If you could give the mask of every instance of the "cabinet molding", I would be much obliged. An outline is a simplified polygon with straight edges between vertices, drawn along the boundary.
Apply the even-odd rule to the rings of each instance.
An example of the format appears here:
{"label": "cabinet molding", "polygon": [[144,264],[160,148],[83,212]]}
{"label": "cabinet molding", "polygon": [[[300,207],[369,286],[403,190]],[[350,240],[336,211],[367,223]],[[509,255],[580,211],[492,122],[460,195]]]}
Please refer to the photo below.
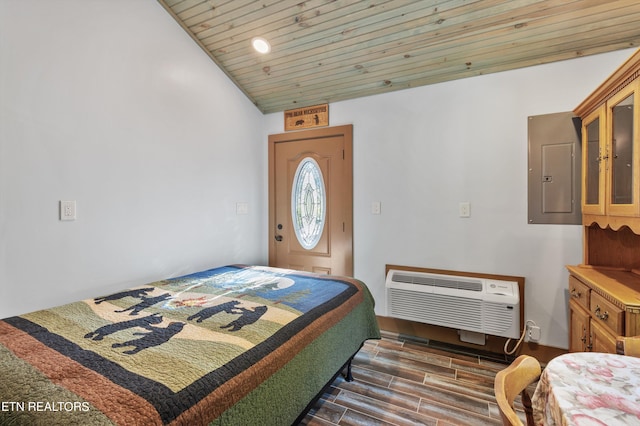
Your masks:
{"label": "cabinet molding", "polygon": [[640,50],[638,50],[615,71],[582,102],[574,109],[574,113],[580,117],[584,117],[591,113],[604,104],[612,97],[626,86],[630,84],[640,76]]}

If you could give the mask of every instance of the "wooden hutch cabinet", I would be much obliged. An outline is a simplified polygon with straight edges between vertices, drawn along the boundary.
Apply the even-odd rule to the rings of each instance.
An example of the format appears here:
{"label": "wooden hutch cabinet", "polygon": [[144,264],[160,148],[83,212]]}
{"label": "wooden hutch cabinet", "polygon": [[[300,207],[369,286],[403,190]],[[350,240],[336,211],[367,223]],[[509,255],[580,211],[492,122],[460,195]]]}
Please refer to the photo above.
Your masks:
{"label": "wooden hutch cabinet", "polygon": [[582,119],[582,223],[584,232],[583,245],[583,264],[569,267],[569,298],[570,321],[569,351],[616,352],[617,337],[640,335],[640,50],[633,55],[573,111]]}

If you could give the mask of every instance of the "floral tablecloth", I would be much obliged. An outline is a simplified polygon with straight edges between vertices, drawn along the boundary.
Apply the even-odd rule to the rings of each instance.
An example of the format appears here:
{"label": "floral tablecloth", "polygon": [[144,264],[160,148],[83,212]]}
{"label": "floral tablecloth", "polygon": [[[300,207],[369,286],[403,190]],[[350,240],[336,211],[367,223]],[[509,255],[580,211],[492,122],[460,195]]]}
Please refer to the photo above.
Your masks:
{"label": "floral tablecloth", "polygon": [[610,354],[586,352],[566,354],[555,358],[548,363],[543,372],[532,399],[535,425],[601,425],[605,426],[624,425],[640,425],[640,358]]}

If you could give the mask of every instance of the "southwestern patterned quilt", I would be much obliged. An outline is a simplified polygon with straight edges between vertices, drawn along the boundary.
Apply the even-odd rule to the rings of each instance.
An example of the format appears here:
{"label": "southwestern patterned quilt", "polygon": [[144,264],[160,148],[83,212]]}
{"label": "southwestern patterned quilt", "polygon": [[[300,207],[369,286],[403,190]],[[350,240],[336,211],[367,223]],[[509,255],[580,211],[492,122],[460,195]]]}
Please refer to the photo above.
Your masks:
{"label": "southwestern patterned quilt", "polygon": [[232,265],[158,282],[109,295],[0,320],[0,424],[23,425],[163,425],[250,424],[290,425],[339,370],[358,350],[365,340],[380,337],[373,309],[373,300],[366,286],[358,280],[325,276],[272,268]]}

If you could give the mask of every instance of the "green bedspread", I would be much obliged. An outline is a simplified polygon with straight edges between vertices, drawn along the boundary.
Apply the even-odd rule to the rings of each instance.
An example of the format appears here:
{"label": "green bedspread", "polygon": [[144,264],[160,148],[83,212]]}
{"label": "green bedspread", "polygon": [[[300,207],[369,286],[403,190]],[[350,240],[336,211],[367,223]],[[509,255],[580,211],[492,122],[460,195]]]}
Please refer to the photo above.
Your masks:
{"label": "green bedspread", "polygon": [[286,425],[294,421],[312,399],[368,338],[380,338],[373,310],[373,300],[366,286],[358,280],[323,276],[265,267],[235,266],[224,267],[154,283],[114,294],[0,320],[0,424],[41,424],[204,425],[209,424],[238,425]]}

